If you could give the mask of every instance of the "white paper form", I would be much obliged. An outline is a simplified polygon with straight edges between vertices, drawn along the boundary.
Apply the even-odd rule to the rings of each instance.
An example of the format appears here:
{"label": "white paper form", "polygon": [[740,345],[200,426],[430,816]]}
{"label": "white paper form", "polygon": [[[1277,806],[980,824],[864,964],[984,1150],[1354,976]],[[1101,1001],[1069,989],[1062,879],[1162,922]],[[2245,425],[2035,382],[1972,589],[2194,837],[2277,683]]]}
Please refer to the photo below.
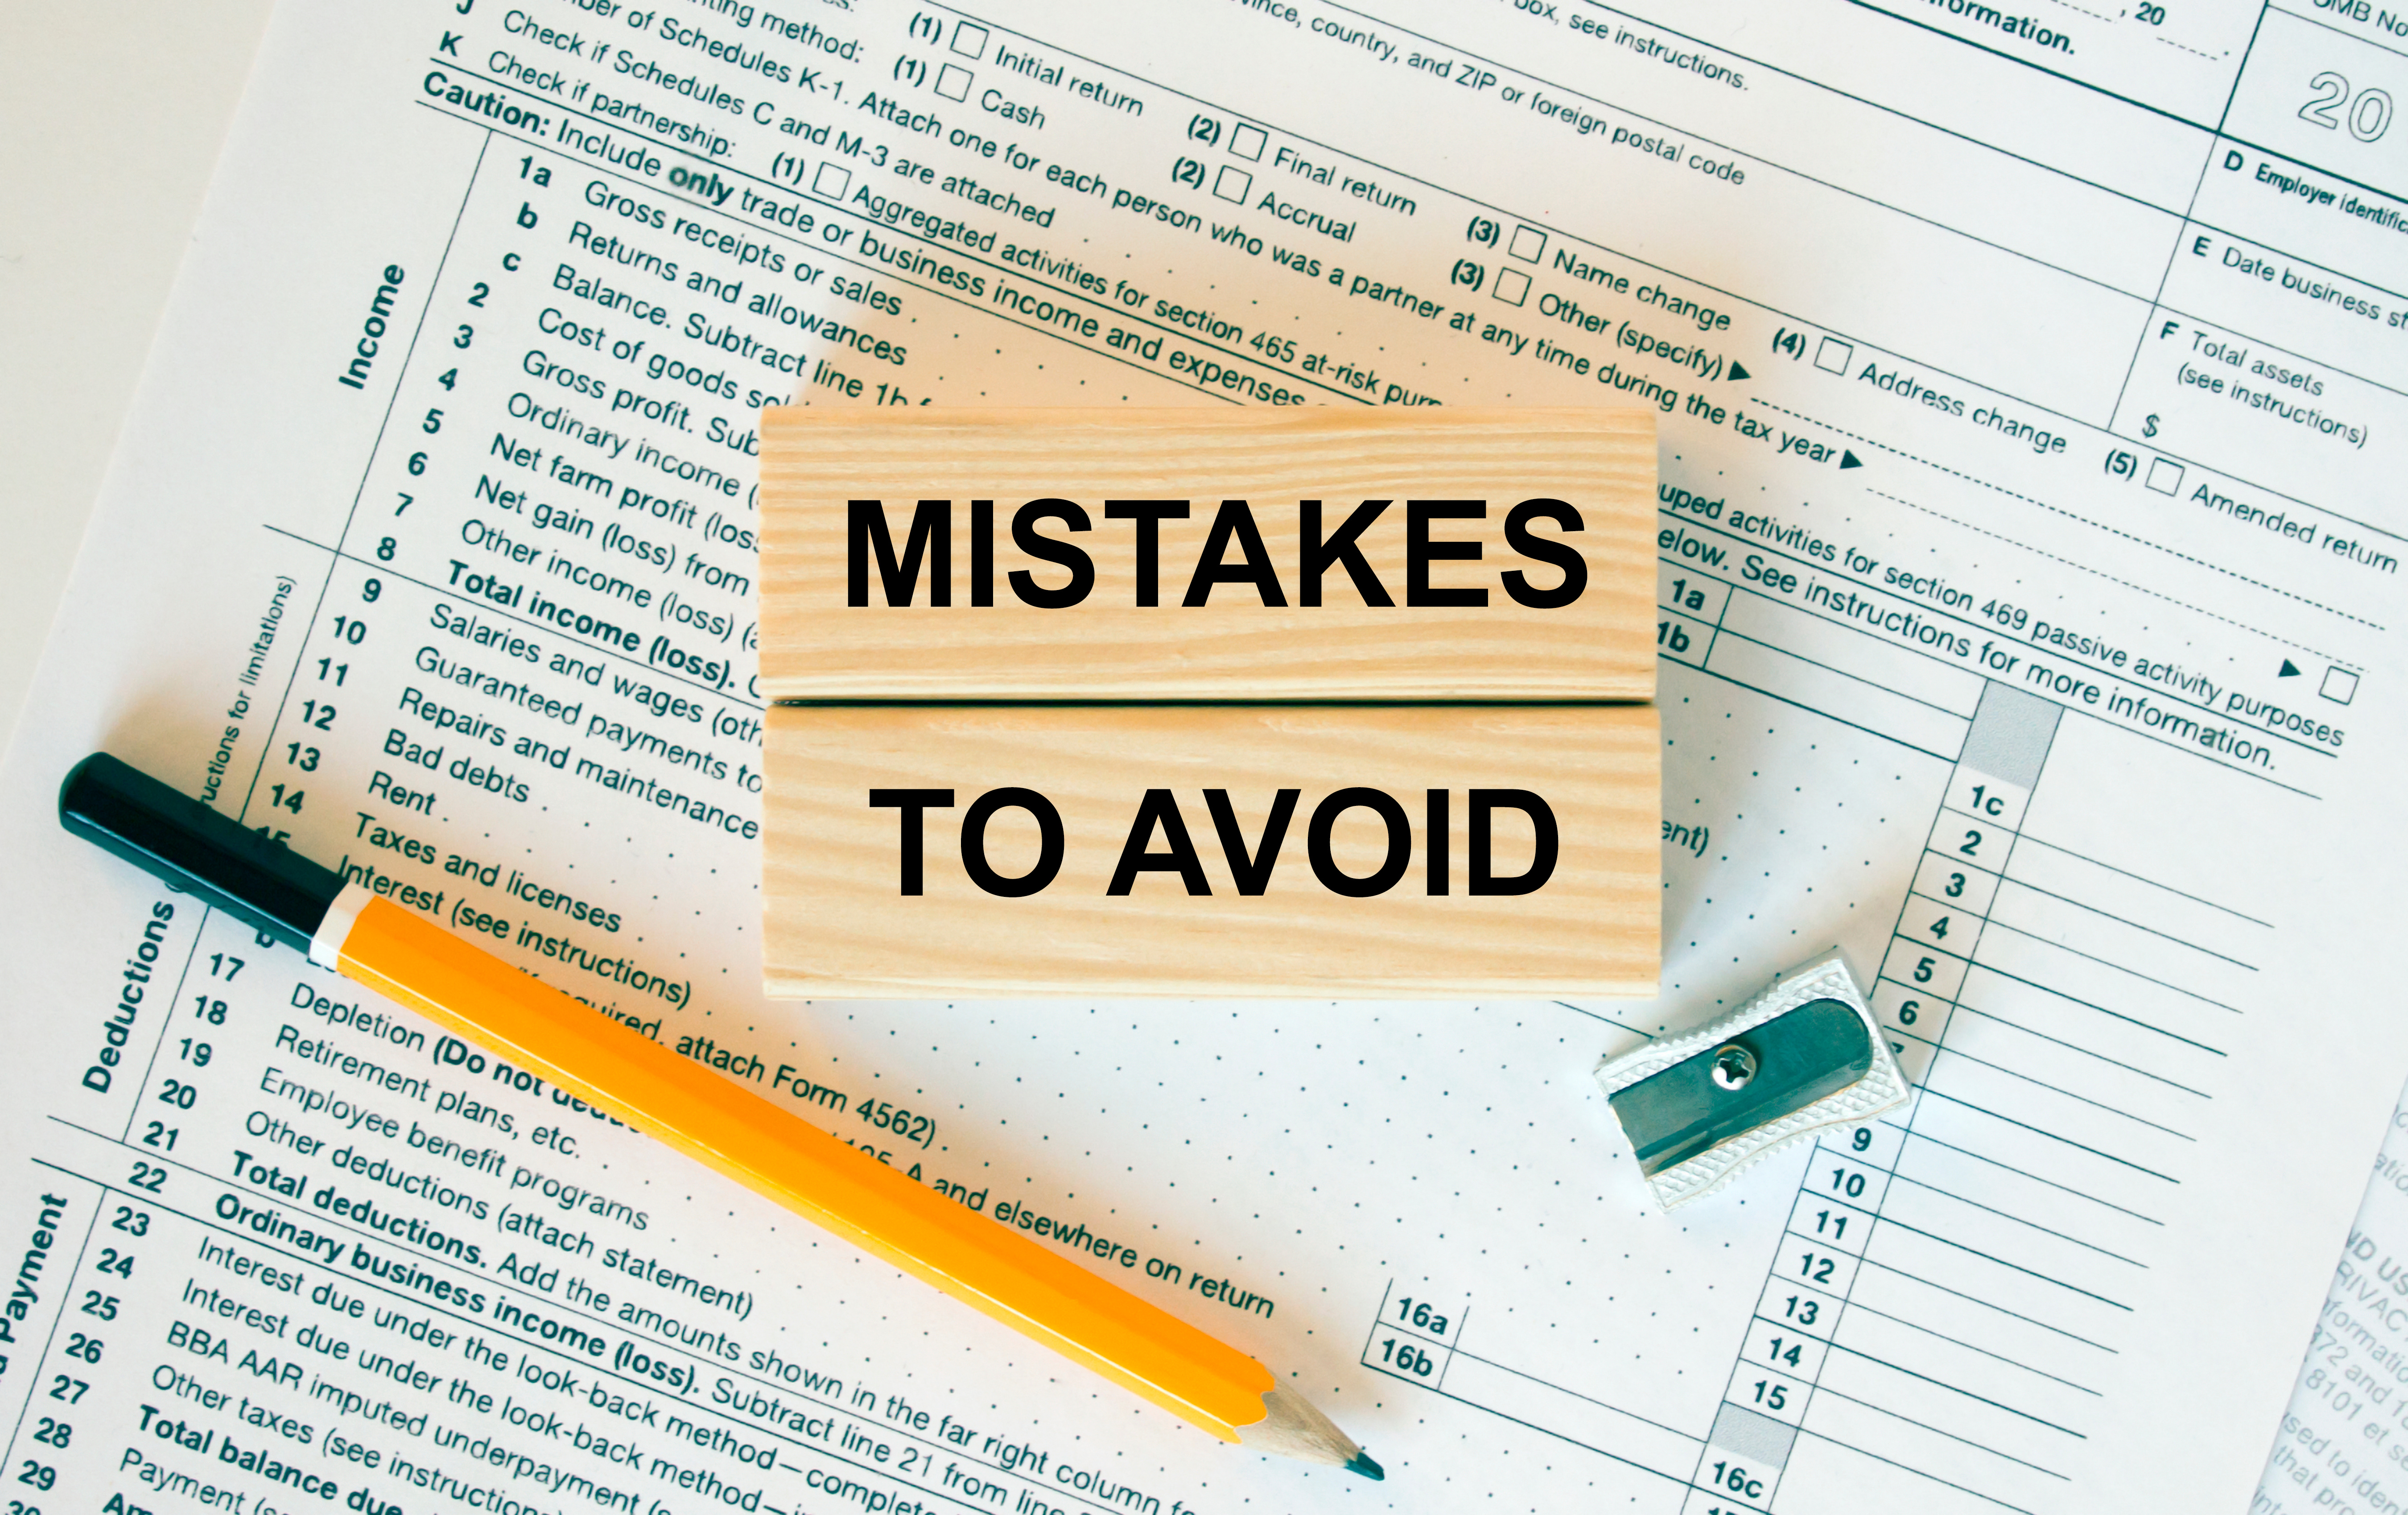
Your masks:
{"label": "white paper form", "polygon": [[[2401,1031],[2369,1006],[2397,840],[2399,502],[2402,55],[2380,13],[2214,4],[2022,17],[1942,5],[1732,4],[1635,14],[1578,4],[789,5],[459,0],[376,10],[292,0],[274,24],[5,784],[16,1064],[0,1209],[17,1267],[1,1345],[9,1497],[25,1511],[666,1511],[1412,1509],[1947,1510],[2240,1508],[2258,1476],[2402,1066]],[[1632,402],[1660,409],[1668,989],[1661,1005],[767,1004],[758,998],[751,410],[794,397],[813,404]],[[98,745],[138,762],[1051,1244],[1277,1364],[1389,1465],[1382,1485],[1232,1453],[499,1066],[443,1059],[426,1029],[64,838],[49,797],[71,761]],[[1921,1089],[1908,1113],[1780,1161],[1676,1220],[1653,1215],[1587,1071],[1598,1056],[1712,1015],[1833,941],[1852,952]]]}
{"label": "white paper form", "polygon": [[2408,1132],[2408,1105],[2396,1113],[2322,1309],[2252,1511],[2266,1515],[2318,1509],[2375,1512],[2398,1507],[2403,1486],[2401,1443],[2403,1364],[2408,1364],[2407,1267],[2403,1269],[2401,1241],[2408,1198],[2408,1164],[2403,1164],[2402,1132]]}

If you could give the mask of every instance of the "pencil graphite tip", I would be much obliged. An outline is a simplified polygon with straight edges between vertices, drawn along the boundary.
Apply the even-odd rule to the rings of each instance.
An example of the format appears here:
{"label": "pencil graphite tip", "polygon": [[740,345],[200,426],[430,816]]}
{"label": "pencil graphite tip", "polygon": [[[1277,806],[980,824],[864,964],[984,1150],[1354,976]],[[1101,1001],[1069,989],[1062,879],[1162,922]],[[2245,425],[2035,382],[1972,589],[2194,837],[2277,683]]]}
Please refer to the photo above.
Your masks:
{"label": "pencil graphite tip", "polygon": [[1238,1439],[1252,1450],[1271,1454],[1290,1456],[1323,1465],[1339,1466],[1374,1480],[1384,1480],[1384,1470],[1302,1393],[1276,1387],[1263,1393],[1264,1419],[1238,1429]]}

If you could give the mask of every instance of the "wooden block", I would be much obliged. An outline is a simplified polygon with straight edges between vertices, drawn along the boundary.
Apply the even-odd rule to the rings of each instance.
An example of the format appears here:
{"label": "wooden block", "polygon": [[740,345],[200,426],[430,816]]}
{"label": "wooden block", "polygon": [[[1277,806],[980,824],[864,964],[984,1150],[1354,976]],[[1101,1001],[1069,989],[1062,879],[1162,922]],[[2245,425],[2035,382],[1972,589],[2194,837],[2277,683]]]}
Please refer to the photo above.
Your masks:
{"label": "wooden block", "polygon": [[[1335,996],[1655,994],[1657,980],[1659,884],[1658,723],[1650,706],[772,707],[766,738],[765,976],[772,995],[867,998],[1116,994]],[[1442,861],[1432,863],[1432,791],[1444,791]],[[1039,807],[1058,817],[1057,862],[1049,868]],[[1556,845],[1546,868],[1534,813],[1550,816]],[[1279,846],[1268,846],[1281,793],[1292,793]],[[1215,793],[1238,835],[1226,841]]]}
{"label": "wooden block", "polygon": [[765,410],[761,425],[762,681],[769,699],[1652,699],[1654,685],[1655,411],[1622,409],[826,411]]}

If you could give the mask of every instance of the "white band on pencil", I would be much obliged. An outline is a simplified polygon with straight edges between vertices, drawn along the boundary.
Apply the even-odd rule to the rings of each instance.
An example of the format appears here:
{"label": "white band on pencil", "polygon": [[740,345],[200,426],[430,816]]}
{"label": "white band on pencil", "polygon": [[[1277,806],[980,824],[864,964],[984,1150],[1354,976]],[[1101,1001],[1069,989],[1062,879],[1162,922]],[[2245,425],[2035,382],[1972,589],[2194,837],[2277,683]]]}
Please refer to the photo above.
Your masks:
{"label": "white band on pencil", "polygon": [[311,939],[308,956],[312,964],[331,970],[338,968],[340,950],[361,911],[376,896],[357,883],[346,883],[327,910]]}

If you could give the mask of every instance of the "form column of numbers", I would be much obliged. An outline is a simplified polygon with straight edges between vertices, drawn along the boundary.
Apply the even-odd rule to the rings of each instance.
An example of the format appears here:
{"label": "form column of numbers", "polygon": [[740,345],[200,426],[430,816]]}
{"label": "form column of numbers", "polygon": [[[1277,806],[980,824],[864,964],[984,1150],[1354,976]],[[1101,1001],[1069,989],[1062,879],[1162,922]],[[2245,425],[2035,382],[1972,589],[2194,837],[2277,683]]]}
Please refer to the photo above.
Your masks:
{"label": "form column of numbers", "polygon": [[[1684,1515],[1729,1515],[1769,1509],[1828,1356],[1888,1189],[1914,1107],[1901,1114],[1819,1138],[1788,1218],[1778,1258],[1759,1299],[1698,1469]],[[1947,1029],[2029,799],[2029,786],[2009,783],[1960,759],[1952,775],[1870,998],[1893,1053],[1917,1094]]]}
{"label": "form column of numbers", "polygon": [[[183,1364],[223,1355],[224,1335],[179,1309],[193,1285],[174,1273],[207,1231],[176,1211],[209,1167],[244,1147],[273,1155],[291,1129],[262,1110],[238,1118],[241,1089],[259,1086],[261,1030],[291,1011],[289,973],[300,960],[221,912],[177,912],[143,988],[158,1027],[148,1047],[124,1049],[118,1087],[133,1089],[112,1151],[92,1156],[79,1173],[47,1163],[41,1224],[69,1265],[7,1449],[12,1490],[7,1515],[43,1515],[101,1505],[106,1487],[70,1488],[69,1448],[105,1439],[131,1448],[175,1442],[186,1420],[142,1405],[141,1387],[185,1397],[204,1394]],[[240,815],[251,828],[279,842],[311,825],[322,858],[350,831],[339,822],[315,826],[323,811],[348,816],[358,803],[394,804],[383,724],[345,719],[339,707],[364,693],[351,666],[403,573],[404,518],[423,473],[474,328],[459,315],[485,303],[489,286],[477,283],[438,297],[424,328],[438,332],[449,361],[392,410],[370,461],[394,487],[367,493],[345,535],[350,554],[328,553],[319,613],[306,640]],[[337,798],[333,774],[369,772],[385,784]],[[277,1406],[289,1384],[245,1384],[245,1405]],[[116,1463],[86,1462],[79,1475],[115,1479]],[[405,372],[417,373],[418,337],[404,351]],[[306,1407],[295,1394],[289,1406],[294,1424]]]}
{"label": "form column of numbers", "polygon": [[1828,1352],[1834,1328],[1854,1287],[1868,1231],[1885,1191],[1901,1134],[1894,1128],[1875,1122],[1820,1141],[1790,1211],[1778,1256],[1761,1292],[1694,1479],[1698,1491],[1684,1508],[1692,1515],[1732,1515],[1769,1508]]}
{"label": "form column of numbers", "polygon": [[1904,1073],[1917,1089],[1942,1039],[2020,829],[2030,790],[1958,762],[1870,998]]}
{"label": "form column of numbers", "polygon": [[1659,656],[1702,670],[1706,667],[1732,593],[1728,584],[1673,560],[1659,558],[1656,650]]}
{"label": "form column of numbers", "polygon": [[[210,1067],[230,1016],[225,986],[243,973],[256,938],[229,916],[212,914],[198,952],[169,936],[176,974],[157,974],[149,985],[164,996],[153,1044],[118,1066],[148,1066],[111,1149],[79,1172],[61,1163],[44,1162],[35,1242],[62,1283],[50,1305],[49,1287],[20,1291],[52,1309],[50,1320],[0,1336],[36,1345],[21,1408],[7,1444],[10,1515],[44,1515],[44,1508],[100,1508],[104,1491],[61,1480],[108,1475],[108,1466],[86,1461],[78,1470],[68,1453],[77,1444],[125,1436],[150,1353],[163,1339],[176,1346],[165,1310],[174,1295],[162,1288],[162,1218],[151,1203],[164,1197],[184,1164],[167,1155],[195,1145],[187,1127],[203,1110],[201,1070]],[[113,1166],[116,1182],[97,1175]]]}
{"label": "form column of numbers", "polygon": [[1776,1260],[1758,1299],[1695,1475],[1684,1515],[1734,1515],[1769,1509],[1829,1350],[1834,1329],[1856,1281],[1866,1237],[1886,1189],[1902,1133],[1891,1125],[1872,1123],[1818,1141],[1805,1179],[1794,1200]]}
{"label": "form column of numbers", "polygon": [[428,307],[400,349],[397,383],[368,456],[363,487],[334,537],[320,615],[310,628],[260,774],[241,817],[261,833],[322,854],[366,853],[356,839],[400,814],[436,817],[437,796],[488,788],[501,768],[461,743],[420,739],[408,717],[424,705],[404,694],[412,678],[382,641],[425,619],[432,594],[447,592],[474,607],[503,531],[477,516],[454,527],[454,502],[465,499],[518,533],[521,496],[469,469],[506,444],[502,432],[479,423],[501,411],[515,421],[535,404],[524,391],[503,402],[494,390],[508,386],[509,321],[523,314],[523,253],[544,201],[533,157],[498,168],[480,154],[465,189],[462,211],[443,247]]}
{"label": "form column of numbers", "polygon": [[1434,1298],[1391,1280],[1361,1359],[1364,1366],[1434,1391],[1441,1388],[1469,1311],[1468,1304],[1461,1300]]}

